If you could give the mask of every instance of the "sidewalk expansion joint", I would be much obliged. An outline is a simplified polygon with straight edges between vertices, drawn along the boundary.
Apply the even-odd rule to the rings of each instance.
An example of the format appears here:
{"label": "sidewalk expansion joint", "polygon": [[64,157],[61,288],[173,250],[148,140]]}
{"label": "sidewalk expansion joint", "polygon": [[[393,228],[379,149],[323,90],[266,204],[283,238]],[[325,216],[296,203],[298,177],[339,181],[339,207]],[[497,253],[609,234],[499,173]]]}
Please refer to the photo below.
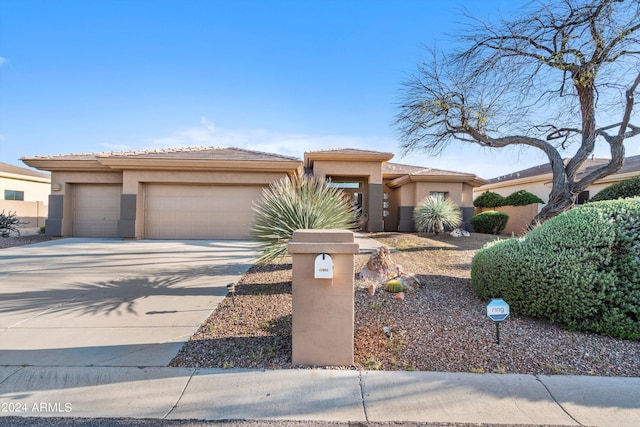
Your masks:
{"label": "sidewalk expansion joint", "polygon": [[565,408],[555,397],[551,391],[547,386],[540,378],[540,377],[536,375],[535,378],[545,389],[554,402],[555,402],[562,411],[580,426],[585,426],[585,424],[583,424],[578,420],[568,411]]}
{"label": "sidewalk expansion joint", "polygon": [[[26,366],[29,366],[27,365],[20,365],[20,368],[15,371],[5,378],[4,380],[0,381],[0,385],[4,383],[12,377],[20,372],[25,369]],[[6,366],[12,366],[10,365],[3,365]]]}
{"label": "sidewalk expansion joint", "polygon": [[367,411],[367,407],[364,392],[363,370],[358,370],[359,385],[361,394],[361,398],[362,402],[364,416],[365,418],[365,422],[368,423],[369,419]]}
{"label": "sidewalk expansion joint", "polygon": [[182,399],[192,379],[198,370],[197,368],[194,368],[191,373],[184,387],[173,406],[172,406],[162,418],[164,420],[174,411]]}

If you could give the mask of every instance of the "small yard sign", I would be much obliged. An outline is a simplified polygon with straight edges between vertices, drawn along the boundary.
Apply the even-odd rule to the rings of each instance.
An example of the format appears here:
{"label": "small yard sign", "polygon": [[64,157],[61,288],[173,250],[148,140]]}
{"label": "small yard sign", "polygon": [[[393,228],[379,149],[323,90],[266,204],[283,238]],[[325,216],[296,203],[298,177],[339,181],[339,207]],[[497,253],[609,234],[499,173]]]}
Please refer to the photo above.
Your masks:
{"label": "small yard sign", "polygon": [[509,305],[502,299],[493,299],[486,305],[487,316],[495,322],[500,322],[505,320],[509,316],[510,312]]}
{"label": "small yard sign", "polygon": [[510,313],[509,304],[502,299],[493,299],[486,305],[486,312],[488,317],[493,320],[496,326],[496,336],[497,344],[500,345],[500,323],[508,317]]}

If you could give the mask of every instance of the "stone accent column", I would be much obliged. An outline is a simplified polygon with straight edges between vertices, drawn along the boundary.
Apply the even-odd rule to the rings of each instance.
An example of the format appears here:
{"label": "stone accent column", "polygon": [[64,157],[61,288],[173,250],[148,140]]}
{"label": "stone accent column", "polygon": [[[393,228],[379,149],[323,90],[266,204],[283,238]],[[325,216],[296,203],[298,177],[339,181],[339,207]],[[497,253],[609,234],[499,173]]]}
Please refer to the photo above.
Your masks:
{"label": "stone accent column", "polygon": [[64,194],[53,194],[49,196],[48,217],[45,221],[45,234],[48,236],[53,236],[57,237],[62,236],[62,228],[64,200]]}
{"label": "stone accent column", "polygon": [[122,238],[135,238],[135,229],[137,201],[137,194],[121,194],[120,213],[120,218],[118,222],[118,236]]}
{"label": "stone accent column", "polygon": [[368,187],[368,209],[369,215],[367,231],[372,232],[379,232],[384,231],[383,204],[383,184],[372,184],[370,183]]}
{"label": "stone accent column", "polygon": [[415,227],[413,217],[413,213],[415,208],[414,206],[398,206],[398,232],[415,232]]}
{"label": "stone accent column", "polygon": [[467,231],[471,231],[474,229],[471,225],[470,220],[474,215],[474,207],[462,207],[461,209],[460,207],[462,214],[462,222],[461,227],[463,228]]}
{"label": "stone accent column", "polygon": [[[354,255],[359,252],[359,245],[354,242],[354,232],[342,230],[296,230],[288,247],[293,262],[292,352],[292,364],[327,366],[348,366],[354,364]],[[333,264],[333,279],[314,279],[315,258],[324,253],[331,257]]]}

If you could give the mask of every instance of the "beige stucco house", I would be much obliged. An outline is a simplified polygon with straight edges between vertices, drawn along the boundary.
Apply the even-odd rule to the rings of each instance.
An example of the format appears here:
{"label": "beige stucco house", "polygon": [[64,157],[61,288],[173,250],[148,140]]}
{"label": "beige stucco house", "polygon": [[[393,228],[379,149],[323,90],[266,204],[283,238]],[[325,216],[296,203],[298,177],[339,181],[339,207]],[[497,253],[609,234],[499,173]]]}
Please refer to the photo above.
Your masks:
{"label": "beige stucco house", "polygon": [[47,214],[47,205],[51,187],[50,175],[9,164],[0,162],[0,212],[15,212],[21,221],[29,223],[20,226],[20,228],[36,228],[44,225]]}
{"label": "beige stucco house", "polygon": [[27,165],[51,172],[51,192],[47,234],[58,236],[74,236],[170,239],[248,238],[253,220],[253,205],[265,187],[275,180],[303,172],[330,178],[334,185],[343,189],[366,216],[365,229],[369,231],[413,231],[412,211],[415,204],[430,194],[444,194],[461,207],[466,221],[473,215],[472,198],[473,188],[487,182],[470,174],[388,163],[394,154],[365,150],[343,149],[306,152],[303,160],[280,155],[235,148],[209,148],[187,148],[147,151],[26,157],[22,159]]}
{"label": "beige stucco house", "polygon": [[[538,196],[547,204],[552,185],[552,174],[550,164],[544,164],[492,179],[485,184],[474,188],[474,198],[486,191],[492,191],[505,197],[518,190],[526,190]],[[640,175],[640,156],[625,157],[623,166],[618,172],[592,183],[584,192],[579,195],[577,203],[583,203],[608,186],[628,178]],[[578,178],[587,174],[594,168],[607,163],[609,159],[596,158],[587,160],[578,172]],[[564,159],[566,163],[570,159]]]}

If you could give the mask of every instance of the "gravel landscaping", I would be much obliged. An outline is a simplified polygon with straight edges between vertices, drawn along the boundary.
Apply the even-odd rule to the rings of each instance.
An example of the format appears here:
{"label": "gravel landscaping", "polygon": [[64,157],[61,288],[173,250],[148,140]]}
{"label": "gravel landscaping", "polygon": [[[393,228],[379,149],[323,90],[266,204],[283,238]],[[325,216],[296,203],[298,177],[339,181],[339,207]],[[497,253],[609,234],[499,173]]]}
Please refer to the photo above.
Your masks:
{"label": "gravel landscaping", "polygon": [[[408,293],[403,301],[394,300],[392,294],[380,290],[371,296],[366,289],[355,286],[355,366],[329,367],[333,369],[411,370],[489,373],[554,374],[640,377],[640,343],[568,331],[549,322],[513,315],[501,325],[501,345],[496,344],[495,325],[485,317],[486,303],[476,296],[470,282],[470,263],[475,251],[497,237],[479,234],[463,237],[386,233],[371,236],[384,244],[397,249],[391,256],[394,262],[401,265],[404,271],[415,274],[421,282],[420,290]],[[278,369],[299,367],[291,364],[291,259],[284,258],[267,266],[253,266],[237,284],[235,298],[226,297],[185,345],[170,365],[188,367],[246,368]],[[0,249],[51,240],[47,235],[0,238]],[[360,272],[370,255],[356,255],[356,270]],[[392,332],[390,339],[382,330],[386,325]]]}
{"label": "gravel landscaping", "polygon": [[[380,290],[371,296],[367,290],[355,287],[355,366],[330,367],[334,369],[409,370],[490,373],[554,374],[613,376],[640,376],[640,343],[568,331],[548,322],[513,315],[501,325],[501,345],[496,344],[496,327],[486,316],[486,302],[477,297],[470,283],[470,265],[474,252],[497,237],[479,234],[463,237],[384,233],[370,236],[384,244],[397,249],[390,257],[407,272],[415,274],[421,282],[420,290],[407,293],[403,301],[394,300],[391,294]],[[291,363],[291,259],[285,258],[266,266],[253,266],[238,283],[234,299],[227,297],[212,313],[172,362],[170,366],[267,369],[298,368]],[[357,255],[356,270],[360,271],[369,255]],[[388,338],[383,330],[386,325],[392,331]]]}
{"label": "gravel landscaping", "polygon": [[34,234],[36,235],[22,236],[13,236],[4,238],[0,237],[0,249],[31,244],[47,241],[52,239],[52,237],[41,234]]}

